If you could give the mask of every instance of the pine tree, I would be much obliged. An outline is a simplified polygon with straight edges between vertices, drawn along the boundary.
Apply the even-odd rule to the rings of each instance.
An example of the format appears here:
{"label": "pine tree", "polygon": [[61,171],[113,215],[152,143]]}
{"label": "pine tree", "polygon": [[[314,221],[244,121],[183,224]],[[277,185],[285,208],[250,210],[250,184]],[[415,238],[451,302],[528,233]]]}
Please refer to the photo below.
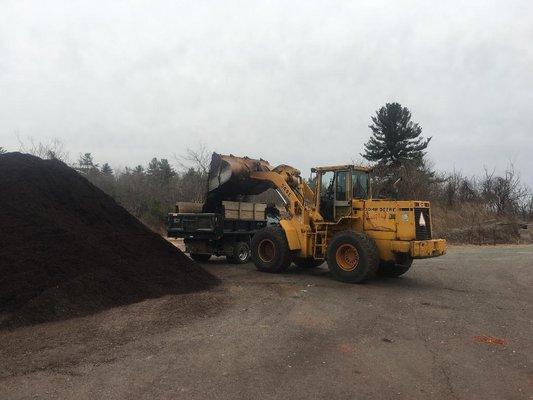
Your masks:
{"label": "pine tree", "polygon": [[144,175],[144,167],[142,165],[138,165],[133,169],[133,173],[137,175]]}
{"label": "pine tree", "polygon": [[151,176],[164,182],[168,182],[176,173],[173,168],[169,164],[167,159],[163,159],[159,160],[157,158],[153,158],[150,162],[146,171],[147,175]]}
{"label": "pine tree", "polygon": [[78,166],[77,170],[87,175],[87,174],[92,173],[98,172],[98,164],[94,164],[94,160],[92,154],[90,153],[83,153],[85,154],[81,155],[78,161]]}
{"label": "pine tree", "polygon": [[411,121],[411,113],[406,107],[402,107],[399,103],[388,103],[371,118],[373,123],[369,127],[372,131],[372,136],[365,145],[365,153],[361,156],[370,161],[386,165],[397,166],[401,164],[405,161],[413,161],[417,163],[421,163],[427,147],[432,137],[425,139],[421,137],[422,129],[419,124]]}
{"label": "pine tree", "polygon": [[101,173],[107,176],[112,176],[113,174],[113,170],[109,164],[108,163],[104,163],[101,168]]}
{"label": "pine tree", "polygon": [[166,182],[167,182],[176,174],[172,167],[170,165],[167,159],[161,159],[159,163],[160,177]]}

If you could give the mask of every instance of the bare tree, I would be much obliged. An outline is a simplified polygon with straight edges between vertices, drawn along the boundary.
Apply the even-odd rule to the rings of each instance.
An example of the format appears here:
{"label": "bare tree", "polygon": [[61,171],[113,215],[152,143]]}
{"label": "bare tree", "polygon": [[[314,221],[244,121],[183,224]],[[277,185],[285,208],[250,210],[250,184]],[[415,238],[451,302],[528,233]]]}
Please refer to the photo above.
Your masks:
{"label": "bare tree", "polygon": [[401,199],[429,199],[434,197],[434,191],[439,188],[441,183],[441,178],[437,177],[433,169],[432,163],[424,159],[413,161],[404,161],[400,164],[394,165],[377,164],[374,168],[372,176],[373,196],[377,198],[383,197]]}
{"label": "bare tree", "polygon": [[482,195],[487,202],[491,210],[499,214],[510,214],[517,213],[528,195],[528,189],[522,185],[519,174],[514,170],[514,166],[511,162],[503,176],[495,176],[494,170],[490,173],[485,167],[485,175],[481,182]]}
{"label": "bare tree", "polygon": [[528,199],[524,204],[524,205],[522,213],[525,218],[529,220],[533,219],[533,191],[532,193],[530,189],[529,192]]}
{"label": "bare tree", "polygon": [[201,174],[207,176],[209,169],[211,158],[211,151],[206,148],[205,144],[199,144],[195,149],[189,148],[186,149],[185,154],[181,155],[174,155],[175,159],[182,170],[186,171],[192,168]]}
{"label": "bare tree", "polygon": [[18,136],[17,137],[19,144],[19,152],[28,153],[44,159],[56,159],[68,163],[69,154],[66,150],[62,141],[57,138],[52,138],[45,142],[36,142],[33,138],[29,137],[25,140]]}
{"label": "bare tree", "polygon": [[178,187],[179,198],[185,201],[201,202],[205,200],[207,185],[207,180],[210,166],[211,156],[211,152],[204,144],[200,144],[196,149],[187,148],[185,154],[178,156],[174,155],[174,157],[180,167],[181,171],[180,176],[176,183]]}
{"label": "bare tree", "polygon": [[444,188],[445,197],[447,207],[451,207],[455,205],[459,195],[458,193],[460,189],[462,180],[463,178],[460,173],[454,170],[446,179],[446,182]]}
{"label": "bare tree", "polygon": [[478,192],[476,179],[463,176],[462,173],[454,170],[452,173],[446,175],[441,179],[444,184],[442,188],[443,196],[438,196],[435,198],[440,199],[445,198],[447,207],[452,207],[459,206],[459,203],[472,202],[477,200],[478,196]]}

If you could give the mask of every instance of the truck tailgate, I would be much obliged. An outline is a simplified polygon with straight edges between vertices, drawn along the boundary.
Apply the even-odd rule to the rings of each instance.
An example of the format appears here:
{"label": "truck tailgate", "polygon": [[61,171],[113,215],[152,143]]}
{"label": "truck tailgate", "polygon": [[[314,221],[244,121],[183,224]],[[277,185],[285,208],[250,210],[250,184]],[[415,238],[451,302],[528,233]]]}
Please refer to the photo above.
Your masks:
{"label": "truck tailgate", "polygon": [[218,215],[214,213],[172,213],[168,215],[167,234],[171,237],[183,237],[195,234],[203,233],[204,234],[212,234],[216,233],[218,226]]}

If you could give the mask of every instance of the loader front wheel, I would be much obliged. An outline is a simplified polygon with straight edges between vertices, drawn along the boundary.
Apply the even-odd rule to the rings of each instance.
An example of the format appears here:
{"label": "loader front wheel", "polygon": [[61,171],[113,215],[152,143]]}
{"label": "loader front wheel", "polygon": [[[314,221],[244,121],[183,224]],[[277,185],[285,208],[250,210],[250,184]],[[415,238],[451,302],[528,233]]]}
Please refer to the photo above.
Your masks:
{"label": "loader front wheel", "polygon": [[359,283],[374,276],[377,270],[379,263],[379,257],[377,248],[373,240],[363,233],[359,233],[351,231],[345,231],[336,235],[332,240],[328,247],[327,258],[329,268],[335,279],[345,282],[354,283]]}
{"label": "loader front wheel", "polygon": [[410,270],[413,260],[412,258],[407,255],[397,255],[395,261],[381,262],[377,271],[378,275],[388,277],[398,277],[404,274]]}
{"label": "loader front wheel", "polygon": [[257,269],[262,272],[279,273],[287,269],[291,263],[292,257],[283,228],[273,226],[264,228],[257,232],[253,237],[251,245],[252,249],[252,259]]}

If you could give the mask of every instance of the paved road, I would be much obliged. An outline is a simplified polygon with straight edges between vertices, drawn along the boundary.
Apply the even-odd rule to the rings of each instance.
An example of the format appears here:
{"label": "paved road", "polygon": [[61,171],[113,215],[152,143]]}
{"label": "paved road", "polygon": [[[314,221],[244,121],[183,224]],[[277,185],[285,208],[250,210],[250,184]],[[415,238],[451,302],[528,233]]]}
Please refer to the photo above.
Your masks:
{"label": "paved road", "polygon": [[418,261],[404,278],[375,280],[363,285],[350,285],[331,280],[325,266],[312,271],[294,269],[282,276],[258,273],[252,265],[238,266],[224,264],[223,259],[205,265],[223,280],[223,285],[211,292],[185,296],[170,296],[110,310],[88,317],[0,333],[0,399],[42,398],[95,399],[506,399],[533,399],[533,312],[533,246],[455,247],[443,258]]}

